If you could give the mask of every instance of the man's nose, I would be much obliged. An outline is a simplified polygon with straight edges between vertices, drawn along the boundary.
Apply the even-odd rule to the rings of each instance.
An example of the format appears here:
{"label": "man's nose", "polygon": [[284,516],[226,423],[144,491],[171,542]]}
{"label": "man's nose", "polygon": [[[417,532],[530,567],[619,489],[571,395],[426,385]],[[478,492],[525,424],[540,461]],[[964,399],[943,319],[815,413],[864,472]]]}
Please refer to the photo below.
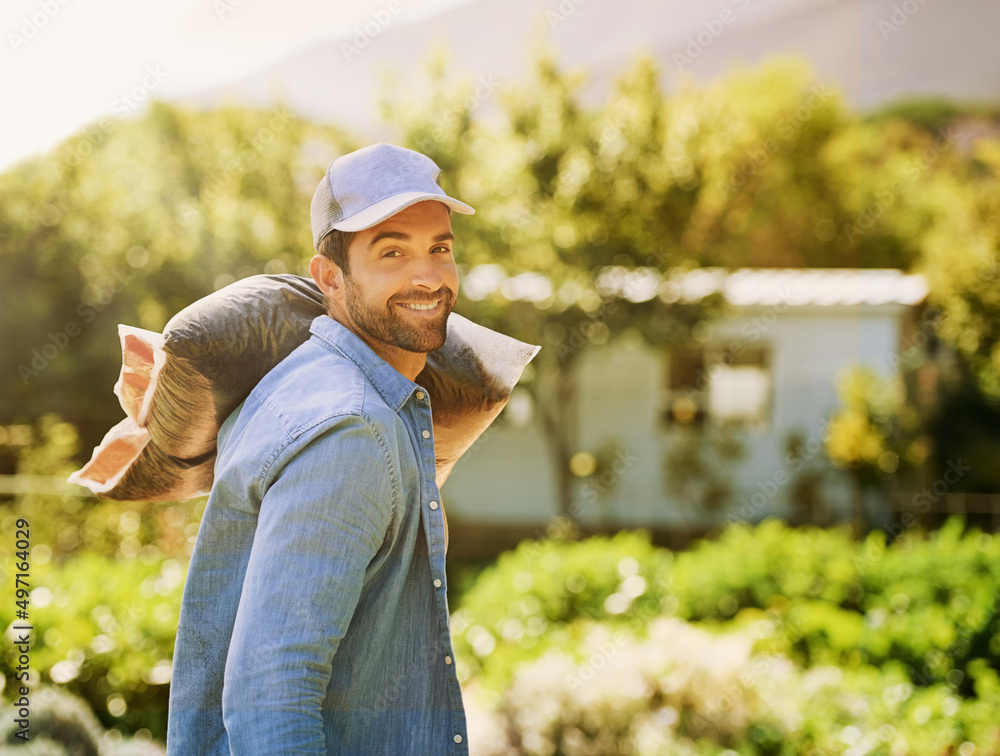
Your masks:
{"label": "man's nose", "polygon": [[411,282],[413,286],[427,288],[433,291],[438,290],[444,282],[444,278],[439,265],[429,254],[414,260],[413,267],[411,274]]}

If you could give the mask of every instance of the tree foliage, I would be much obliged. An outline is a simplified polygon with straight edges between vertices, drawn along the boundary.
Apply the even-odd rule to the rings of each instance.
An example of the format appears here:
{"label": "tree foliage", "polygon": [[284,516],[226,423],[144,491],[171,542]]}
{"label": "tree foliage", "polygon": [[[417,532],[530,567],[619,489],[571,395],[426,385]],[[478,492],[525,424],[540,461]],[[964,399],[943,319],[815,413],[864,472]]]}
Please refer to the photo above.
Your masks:
{"label": "tree foliage", "polygon": [[132,121],[107,120],[66,141],[47,156],[27,161],[0,176],[0,256],[5,268],[0,326],[5,347],[0,419],[29,421],[53,411],[80,428],[86,442],[93,443],[122,415],[110,395],[120,364],[116,323],[126,323],[159,331],[172,315],[195,300],[236,279],[262,272],[301,272],[311,250],[308,213],[312,193],[329,160],[355,145],[335,129],[314,126],[279,108],[269,112],[230,107],[208,112],[193,112],[155,103],[142,118]]}
{"label": "tree foliage", "polygon": [[[545,50],[537,54],[529,81],[500,89],[484,104],[471,83],[449,82],[440,57],[431,66],[430,95],[386,102],[386,117],[399,129],[400,141],[452,168],[451,188],[481,211],[461,236],[464,261],[472,268],[462,306],[474,318],[544,346],[532,371],[537,412],[553,451],[562,513],[573,513],[573,482],[568,463],[577,449],[574,369],[581,348],[635,332],[653,345],[680,340],[701,314],[674,301],[667,280],[676,272],[702,266],[779,267],[892,267],[928,271],[934,303],[942,309],[940,337],[960,342],[960,351],[978,366],[987,392],[1000,367],[994,363],[1000,312],[993,312],[995,292],[969,291],[991,266],[989,217],[995,206],[982,190],[996,183],[995,167],[985,170],[997,140],[977,143],[978,157],[971,161],[953,135],[928,131],[926,121],[887,111],[881,118],[862,118],[849,112],[839,92],[817,80],[801,62],[777,58],[752,71],[738,71],[706,87],[683,82],[676,93],[664,95],[656,62],[644,57],[625,70],[604,103],[589,110],[580,105],[581,75],[560,70]],[[965,240],[965,249],[939,249],[946,238]],[[493,110],[493,118],[475,118],[478,106]],[[958,267],[947,261],[956,254],[964,259]]]}
{"label": "tree foliage", "polygon": [[[458,312],[545,347],[525,379],[551,441],[565,511],[573,495],[568,461],[577,450],[574,367],[581,349],[632,333],[658,345],[683,338],[712,302],[678,303],[668,280],[677,272],[702,266],[895,267],[926,272],[940,317],[938,336],[954,346],[988,398],[1000,398],[1000,287],[996,286],[1000,240],[1000,139],[970,132],[966,120],[990,123],[992,111],[923,113],[910,107],[863,119],[847,108],[841,95],[795,59],[776,59],[703,85],[687,80],[665,95],[657,62],[641,57],[625,69],[601,103],[583,104],[583,74],[561,70],[550,51],[538,50],[524,82],[455,81],[442,54],[431,60],[428,86],[414,99],[401,87],[387,93],[384,111],[402,143],[434,157],[445,171],[445,188],[478,208],[477,216],[457,220],[458,252],[465,274]],[[159,330],[173,313],[231,280],[260,272],[302,271],[311,250],[308,216],[310,195],[330,158],[361,145],[335,128],[312,125],[286,112],[229,107],[199,113],[157,102],[139,119],[96,123],[45,156],[0,175],[0,256],[6,269],[0,325],[5,345],[0,422],[29,422],[51,411],[80,428],[84,450],[122,415],[109,394],[118,370],[117,322]]]}

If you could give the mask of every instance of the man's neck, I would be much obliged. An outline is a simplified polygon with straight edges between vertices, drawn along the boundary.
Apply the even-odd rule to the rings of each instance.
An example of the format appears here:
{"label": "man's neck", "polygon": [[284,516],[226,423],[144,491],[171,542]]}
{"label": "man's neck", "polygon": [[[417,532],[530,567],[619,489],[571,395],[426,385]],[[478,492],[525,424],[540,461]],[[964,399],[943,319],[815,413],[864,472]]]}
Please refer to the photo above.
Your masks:
{"label": "man's neck", "polygon": [[328,316],[335,320],[354,334],[360,339],[378,356],[411,382],[415,382],[416,378],[423,369],[426,363],[426,353],[413,352],[380,342],[370,340],[365,334],[356,329],[346,316],[340,313],[328,311]]}

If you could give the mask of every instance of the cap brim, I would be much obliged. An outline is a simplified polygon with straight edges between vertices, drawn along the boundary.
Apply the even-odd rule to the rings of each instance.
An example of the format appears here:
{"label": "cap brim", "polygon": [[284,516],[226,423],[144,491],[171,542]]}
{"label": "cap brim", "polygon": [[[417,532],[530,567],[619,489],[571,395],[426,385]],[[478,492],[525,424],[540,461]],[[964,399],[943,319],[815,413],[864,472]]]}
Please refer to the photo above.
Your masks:
{"label": "cap brim", "polygon": [[419,192],[408,192],[386,198],[332,225],[333,229],[349,232],[353,232],[363,230],[379,224],[404,209],[421,201],[434,200],[446,205],[456,212],[470,215],[476,213],[473,208],[457,200],[444,195]]}

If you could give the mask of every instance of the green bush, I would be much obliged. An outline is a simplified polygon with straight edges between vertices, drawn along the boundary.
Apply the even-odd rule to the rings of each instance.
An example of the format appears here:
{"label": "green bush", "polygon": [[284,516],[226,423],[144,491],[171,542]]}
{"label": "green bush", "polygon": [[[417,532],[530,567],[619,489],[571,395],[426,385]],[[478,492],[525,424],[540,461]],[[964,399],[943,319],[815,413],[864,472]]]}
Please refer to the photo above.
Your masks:
{"label": "green bush", "polygon": [[[34,674],[84,698],[104,725],[128,733],[144,730],[161,740],[165,735],[170,666],[186,565],[206,499],[186,502],[122,502],[96,499],[81,488],[78,492],[23,493],[4,503],[0,523],[4,533],[14,535],[19,519],[30,523],[29,590],[28,612],[32,626],[31,666]],[[39,486],[51,477],[53,487],[78,465],[71,457],[81,443],[74,427],[49,413],[32,425],[0,426],[0,460]],[[15,565],[24,558],[16,556],[13,536],[0,544],[0,578],[13,586]],[[12,681],[15,655],[10,649],[0,657],[0,670]],[[17,608],[10,602],[0,608],[0,621],[9,627]]]}
{"label": "green bush", "polygon": [[[455,641],[468,661],[468,673],[483,671],[484,681],[502,687],[518,662],[538,656],[554,639],[548,631],[577,618],[589,618],[639,628],[659,614],[674,614],[693,621],[727,623],[749,608],[760,611],[741,614],[742,623],[758,619],[766,610],[786,630],[783,650],[804,656],[830,646],[830,637],[853,648],[864,619],[858,611],[863,600],[857,547],[846,529],[790,528],[777,521],[768,521],[755,527],[735,526],[725,529],[717,540],[700,542],[687,551],[676,554],[654,547],[645,531],[622,532],[611,538],[600,536],[580,541],[525,541],[482,573],[462,599],[453,619]],[[830,627],[817,622],[817,611],[838,617]],[[797,611],[790,616],[786,610],[794,604]],[[814,603],[812,612],[800,608]],[[489,664],[479,661],[489,655]]]}
{"label": "green bush", "polygon": [[123,738],[118,731],[106,732],[84,700],[52,686],[35,686],[30,695],[30,707],[28,740],[18,736],[20,726],[13,721],[18,716],[11,705],[0,707],[0,754],[9,753],[19,756],[162,756],[164,749],[152,742],[148,732],[137,738]]}
{"label": "green bush", "polygon": [[582,617],[636,627],[672,608],[673,599],[668,590],[673,554],[652,546],[648,534],[641,532],[622,532],[612,537],[596,537],[578,542],[553,540],[522,542],[515,551],[502,554],[494,565],[483,571],[464,596],[452,618],[453,641],[463,662],[458,669],[462,678],[475,673],[483,683],[502,689],[519,663],[535,658],[550,646],[561,642],[560,632],[568,622]]}
{"label": "green bush", "polygon": [[[85,488],[65,483],[66,477],[80,465],[72,457],[80,449],[80,440],[75,428],[51,413],[38,419],[34,425],[0,426],[0,467],[11,465],[34,492],[21,493],[2,503],[2,526],[5,533],[14,533],[14,522],[22,518],[30,523],[33,558],[61,560],[84,552],[125,558],[172,556],[187,562],[207,498],[181,502],[125,502],[95,498]],[[13,547],[12,540],[0,543],[0,557],[9,558]]]}
{"label": "green bush", "polygon": [[[144,728],[155,738],[165,739],[170,667],[186,567],[174,559],[112,559],[95,554],[83,554],[59,564],[54,561],[32,565],[29,613],[32,632],[31,668],[46,683],[52,683],[85,699],[105,727],[114,727],[130,734]],[[17,649],[8,649],[0,659],[0,669],[10,681],[17,665]],[[9,601],[0,607],[0,620],[6,628],[13,622],[15,607]],[[14,581],[7,573],[3,579]]]}
{"label": "green bush", "polygon": [[717,539],[701,541],[677,557],[671,585],[679,603],[679,614],[692,620],[729,620],[739,608],[753,607],[767,610],[777,601],[816,600],[848,608],[857,608],[861,602],[859,561],[855,558],[857,547],[846,528],[823,529],[811,526],[792,528],[776,520],[767,520],[755,526],[737,525],[726,528]]}
{"label": "green bush", "polygon": [[[786,547],[784,556],[796,577],[784,577],[784,593],[776,592],[765,600],[743,605],[735,618],[739,625],[757,622],[762,651],[788,653],[803,664],[827,663],[853,667],[862,664],[879,666],[891,660],[905,663],[915,684],[946,682],[959,687],[964,696],[973,694],[969,665],[976,659],[986,659],[996,670],[1000,667],[1000,539],[974,531],[964,534],[961,520],[953,519],[942,529],[926,536],[914,533],[886,547],[884,534],[877,530],[859,544],[846,540],[824,554],[795,556],[793,547]],[[808,541],[819,547],[810,528],[796,530],[773,522],[739,533],[729,529],[719,540],[677,557],[678,574],[683,566],[690,571],[728,561],[746,569],[746,550],[780,548],[779,542]],[[824,587],[813,595],[793,591],[797,582]],[[855,571],[854,582],[843,580],[849,562]],[[730,557],[731,549],[738,546],[745,556]],[[761,542],[754,546],[749,534],[760,534]],[[703,620],[704,616],[692,611],[687,617]],[[702,576],[701,589],[711,590]],[[674,585],[684,585],[678,576]]]}
{"label": "green bush", "polygon": [[864,609],[870,640],[866,645],[870,650],[872,664],[891,657],[901,659],[920,675],[936,680],[964,681],[963,692],[972,694],[969,665],[976,659],[986,659],[996,669],[1000,669],[1000,538],[974,531],[963,535],[961,520],[954,519],[924,539],[904,538],[885,550],[879,537],[868,539],[878,557],[870,569],[864,571]]}
{"label": "green bush", "polygon": [[470,686],[470,734],[477,751],[485,756],[513,754],[561,754],[565,756],[647,754],[718,754],[775,755],[867,753],[938,756],[954,745],[969,743],[987,753],[1000,734],[994,718],[1000,703],[996,672],[982,668],[983,696],[974,700],[962,699],[946,684],[915,688],[897,665],[846,670],[825,665],[803,670],[784,657],[753,654],[753,639],[744,631],[716,634],[675,618],[659,618],[650,623],[644,637],[587,620],[577,621],[566,637],[574,639],[519,667],[491,710],[481,709],[475,684]]}
{"label": "green bush", "polygon": [[[463,597],[452,619],[460,677],[489,709],[505,710],[518,676],[560,653],[563,664],[582,663],[588,653],[583,625],[598,621],[610,631],[629,632],[639,644],[650,623],[660,615],[682,618],[712,632],[737,633],[750,640],[757,657],[786,659],[800,670],[838,669],[844,683],[831,689],[827,697],[800,694],[815,704],[797,727],[782,733],[798,746],[816,747],[820,753],[840,753],[850,745],[832,736],[849,726],[848,739],[875,737],[877,717],[901,718],[900,735],[914,754],[932,743],[991,743],[1000,733],[991,727],[1000,703],[1000,620],[1000,539],[975,531],[965,532],[961,519],[932,534],[908,533],[887,547],[883,533],[874,533],[859,543],[845,529],[793,528],[776,521],[732,527],[678,555],[654,547],[642,531],[576,541],[524,542],[482,573]],[[740,753],[786,753],[761,746],[768,737],[762,729]],[[852,711],[837,695],[875,713],[867,719],[843,714]],[[907,694],[891,706],[883,694],[891,687]],[[496,726],[517,729],[516,717]],[[719,748],[735,746],[724,738],[714,741]],[[553,727],[577,727],[558,718]],[[626,682],[614,683],[621,692],[630,688]]]}

